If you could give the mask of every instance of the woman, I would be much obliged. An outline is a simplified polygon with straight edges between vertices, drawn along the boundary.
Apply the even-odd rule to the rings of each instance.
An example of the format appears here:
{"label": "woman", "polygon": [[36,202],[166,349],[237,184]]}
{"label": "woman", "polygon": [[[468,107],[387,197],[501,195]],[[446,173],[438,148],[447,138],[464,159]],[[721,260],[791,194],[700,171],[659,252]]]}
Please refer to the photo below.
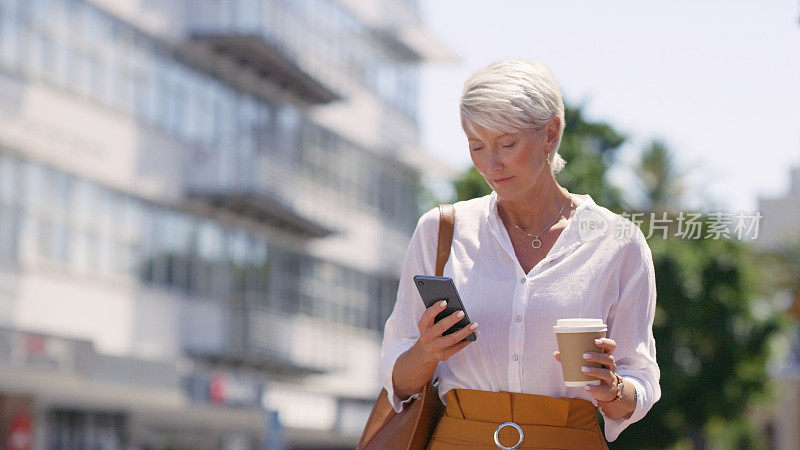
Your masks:
{"label": "woman", "polygon": [[[564,128],[564,108],[559,88],[549,70],[540,63],[512,60],[499,62],[479,70],[466,81],[459,108],[473,164],[493,190],[491,196],[455,203],[456,222],[451,254],[443,274],[453,278],[469,316],[475,322],[452,335],[441,334],[461,318],[456,313],[434,324],[440,304],[426,310],[411,278],[418,274],[434,274],[439,215],[435,209],[421,216],[405,258],[396,305],[386,324],[380,367],[381,380],[396,411],[434,377],[438,379],[438,393],[447,407],[428,448],[441,449],[493,445],[510,447],[522,439],[521,447],[606,448],[594,416],[597,406],[605,417],[605,437],[612,442],[624,428],[643,417],[661,395],[652,328],[656,296],[652,256],[642,233],[635,227],[628,233],[614,232],[632,224],[598,205],[587,195],[572,194],[558,184],[554,176],[566,163],[557,153]],[[601,381],[599,385],[575,388],[564,385],[553,327],[557,319],[574,317],[601,318],[608,326],[607,337],[597,342],[603,353],[585,353],[584,360],[601,364],[603,368],[586,368],[585,373]],[[586,217],[605,224],[602,232],[580,226]],[[478,340],[460,342],[474,330]],[[509,420],[520,426],[503,426]],[[499,428],[499,442],[493,435]]]}

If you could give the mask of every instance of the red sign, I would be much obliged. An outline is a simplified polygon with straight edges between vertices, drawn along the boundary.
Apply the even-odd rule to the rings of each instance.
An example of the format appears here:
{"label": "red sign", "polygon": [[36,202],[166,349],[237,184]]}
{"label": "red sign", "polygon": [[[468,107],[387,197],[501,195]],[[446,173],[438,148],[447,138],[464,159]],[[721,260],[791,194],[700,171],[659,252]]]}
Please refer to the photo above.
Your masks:
{"label": "red sign", "polygon": [[215,404],[221,405],[225,405],[227,401],[226,388],[227,382],[225,374],[221,372],[217,372],[212,375],[209,388],[210,401]]}
{"label": "red sign", "polygon": [[7,448],[10,450],[30,450],[33,448],[32,444],[33,440],[32,425],[30,417],[27,412],[19,412],[14,418],[11,423],[7,444]]}

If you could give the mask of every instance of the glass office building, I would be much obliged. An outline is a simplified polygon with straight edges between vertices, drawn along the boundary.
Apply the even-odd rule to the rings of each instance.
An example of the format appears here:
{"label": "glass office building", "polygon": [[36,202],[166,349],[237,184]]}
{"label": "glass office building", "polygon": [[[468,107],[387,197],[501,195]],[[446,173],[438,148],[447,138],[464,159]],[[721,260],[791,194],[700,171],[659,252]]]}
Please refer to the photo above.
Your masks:
{"label": "glass office building", "polygon": [[0,0],[0,440],[0,448],[12,442],[31,442],[34,448],[208,448],[353,447],[378,388],[376,371],[381,328],[392,307],[405,248],[417,218],[420,172],[409,155],[418,147],[416,108],[418,65],[445,55],[420,25],[415,1],[285,0]]}

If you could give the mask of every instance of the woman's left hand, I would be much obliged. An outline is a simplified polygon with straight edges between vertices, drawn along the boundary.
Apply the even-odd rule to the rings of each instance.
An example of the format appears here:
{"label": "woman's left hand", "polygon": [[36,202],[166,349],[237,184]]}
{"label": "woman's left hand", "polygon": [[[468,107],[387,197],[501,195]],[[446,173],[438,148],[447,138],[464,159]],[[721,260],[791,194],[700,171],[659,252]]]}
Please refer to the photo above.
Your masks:
{"label": "woman's left hand", "polygon": [[[606,402],[613,401],[617,395],[617,380],[614,374],[617,368],[614,358],[613,353],[616,347],[616,343],[613,339],[607,338],[601,338],[595,340],[596,345],[602,349],[602,353],[590,352],[584,354],[584,359],[588,362],[594,362],[600,364],[605,367],[592,367],[584,366],[582,369],[585,374],[592,377],[597,378],[601,381],[601,385],[588,385],[585,389],[593,395],[596,400]],[[553,355],[560,363],[560,354],[557,350]]]}

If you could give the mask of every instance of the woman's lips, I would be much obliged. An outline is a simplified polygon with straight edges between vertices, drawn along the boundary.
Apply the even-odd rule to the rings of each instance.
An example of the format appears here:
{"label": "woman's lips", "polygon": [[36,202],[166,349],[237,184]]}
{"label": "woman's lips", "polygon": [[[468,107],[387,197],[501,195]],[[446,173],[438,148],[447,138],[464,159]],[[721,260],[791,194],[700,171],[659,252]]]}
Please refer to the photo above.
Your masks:
{"label": "woman's lips", "polygon": [[494,178],[492,179],[494,183],[502,183],[507,181],[514,177],[512,176],[508,177],[502,178]]}

